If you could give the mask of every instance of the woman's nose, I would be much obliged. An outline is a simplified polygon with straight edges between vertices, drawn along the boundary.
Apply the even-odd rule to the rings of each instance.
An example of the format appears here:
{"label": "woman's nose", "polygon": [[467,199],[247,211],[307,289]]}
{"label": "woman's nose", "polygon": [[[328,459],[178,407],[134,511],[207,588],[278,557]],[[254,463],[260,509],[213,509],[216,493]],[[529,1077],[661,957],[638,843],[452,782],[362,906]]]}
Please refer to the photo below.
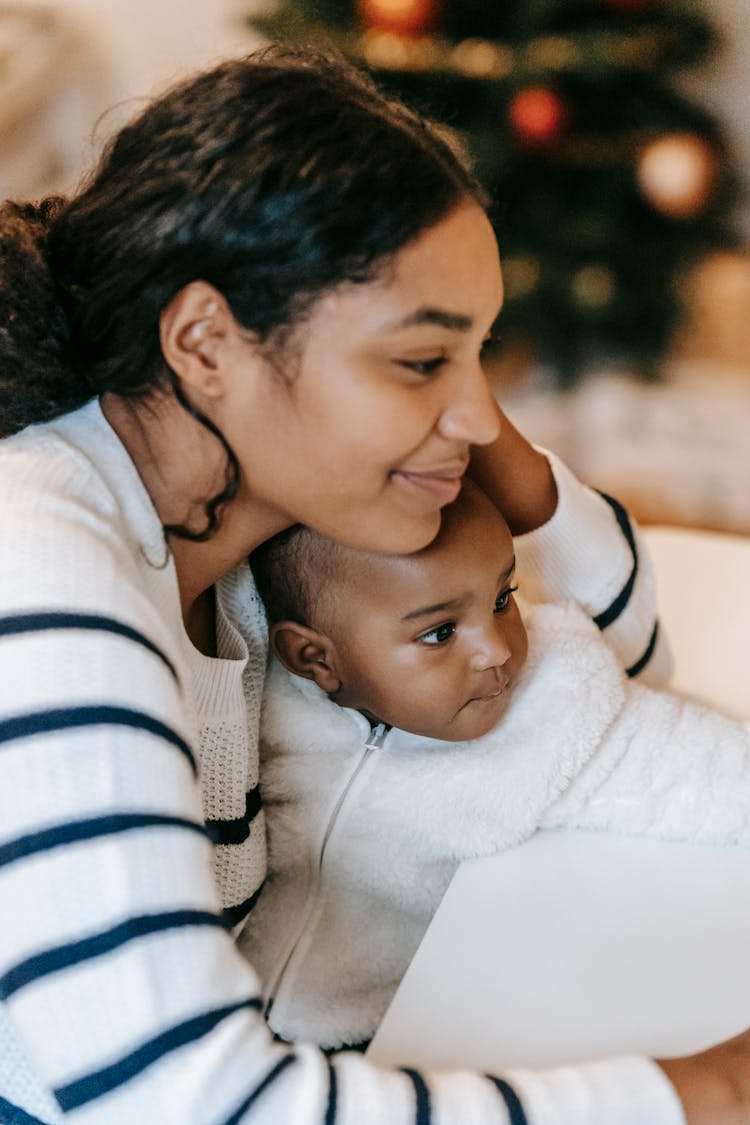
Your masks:
{"label": "woman's nose", "polygon": [[442,437],[478,445],[489,444],[498,436],[500,428],[498,405],[491,390],[485,372],[480,368],[475,372],[467,373],[461,377],[460,388],[455,400],[443,411],[438,423],[438,429]]}

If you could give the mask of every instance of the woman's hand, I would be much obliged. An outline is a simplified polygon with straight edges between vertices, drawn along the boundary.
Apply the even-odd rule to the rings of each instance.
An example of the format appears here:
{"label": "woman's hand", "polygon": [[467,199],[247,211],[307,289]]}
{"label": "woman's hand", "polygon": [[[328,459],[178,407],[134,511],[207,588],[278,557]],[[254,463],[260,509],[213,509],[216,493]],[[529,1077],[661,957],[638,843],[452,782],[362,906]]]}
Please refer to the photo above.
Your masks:
{"label": "woman's hand", "polygon": [[497,506],[508,523],[512,534],[516,535],[536,529],[549,520],[557,507],[557,491],[551,469],[545,456],[537,451],[515,428],[498,406],[501,429],[498,437],[491,445],[473,447],[469,474]]}
{"label": "woman's hand", "polygon": [[687,1125],[750,1125],[750,1030],[696,1055],[678,1059],[658,1060],[659,1065],[675,1088],[682,1102]]}

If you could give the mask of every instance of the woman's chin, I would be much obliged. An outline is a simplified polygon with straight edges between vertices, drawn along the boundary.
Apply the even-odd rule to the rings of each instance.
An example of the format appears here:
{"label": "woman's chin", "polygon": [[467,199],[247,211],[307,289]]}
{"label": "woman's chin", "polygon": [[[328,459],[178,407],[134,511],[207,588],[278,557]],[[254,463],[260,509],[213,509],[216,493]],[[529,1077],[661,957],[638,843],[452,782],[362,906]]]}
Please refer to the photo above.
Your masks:
{"label": "woman's chin", "polygon": [[380,553],[398,555],[413,554],[429,546],[435,539],[440,529],[441,521],[441,513],[439,509],[428,515],[392,523],[383,533],[378,542],[371,549]]}
{"label": "woman's chin", "polygon": [[425,515],[395,518],[393,519],[378,519],[374,512],[371,519],[355,526],[341,525],[324,533],[344,547],[368,553],[391,555],[411,555],[423,549],[433,542],[439,531],[441,516],[439,510]]}

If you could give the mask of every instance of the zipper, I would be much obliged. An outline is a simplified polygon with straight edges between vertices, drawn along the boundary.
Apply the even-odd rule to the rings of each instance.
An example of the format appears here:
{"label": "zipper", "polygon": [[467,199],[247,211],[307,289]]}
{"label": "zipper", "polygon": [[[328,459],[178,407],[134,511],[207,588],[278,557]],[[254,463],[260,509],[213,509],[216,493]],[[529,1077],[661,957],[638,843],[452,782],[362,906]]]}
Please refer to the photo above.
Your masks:
{"label": "zipper", "polygon": [[358,762],[350,774],[329,816],[318,852],[314,873],[298,926],[289,945],[269,977],[264,1014],[268,1018],[296,950],[316,909],[322,880],[324,858],[328,843],[343,806],[354,784],[373,753],[382,747],[391,728],[387,723],[379,722],[369,733]]}

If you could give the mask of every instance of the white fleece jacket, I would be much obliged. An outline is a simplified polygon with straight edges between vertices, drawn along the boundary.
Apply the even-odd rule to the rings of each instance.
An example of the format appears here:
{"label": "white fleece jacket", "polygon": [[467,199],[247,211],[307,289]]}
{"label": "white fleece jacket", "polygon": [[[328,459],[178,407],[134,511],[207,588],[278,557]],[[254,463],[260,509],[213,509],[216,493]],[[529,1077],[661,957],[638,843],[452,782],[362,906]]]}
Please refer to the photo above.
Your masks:
{"label": "white fleece jacket", "polygon": [[372,1036],[460,861],[513,847],[543,827],[588,828],[707,843],[750,844],[750,729],[708,708],[629,681],[601,634],[580,608],[570,603],[537,606],[528,612],[529,659],[500,723],[484,737],[464,743],[443,742],[383,728],[373,733],[361,713],[336,706],[311,682],[272,665],[262,708],[261,783],[268,824],[270,876],[240,941],[262,977],[272,1027],[285,1038],[312,1038],[326,1047],[358,1043]]}

